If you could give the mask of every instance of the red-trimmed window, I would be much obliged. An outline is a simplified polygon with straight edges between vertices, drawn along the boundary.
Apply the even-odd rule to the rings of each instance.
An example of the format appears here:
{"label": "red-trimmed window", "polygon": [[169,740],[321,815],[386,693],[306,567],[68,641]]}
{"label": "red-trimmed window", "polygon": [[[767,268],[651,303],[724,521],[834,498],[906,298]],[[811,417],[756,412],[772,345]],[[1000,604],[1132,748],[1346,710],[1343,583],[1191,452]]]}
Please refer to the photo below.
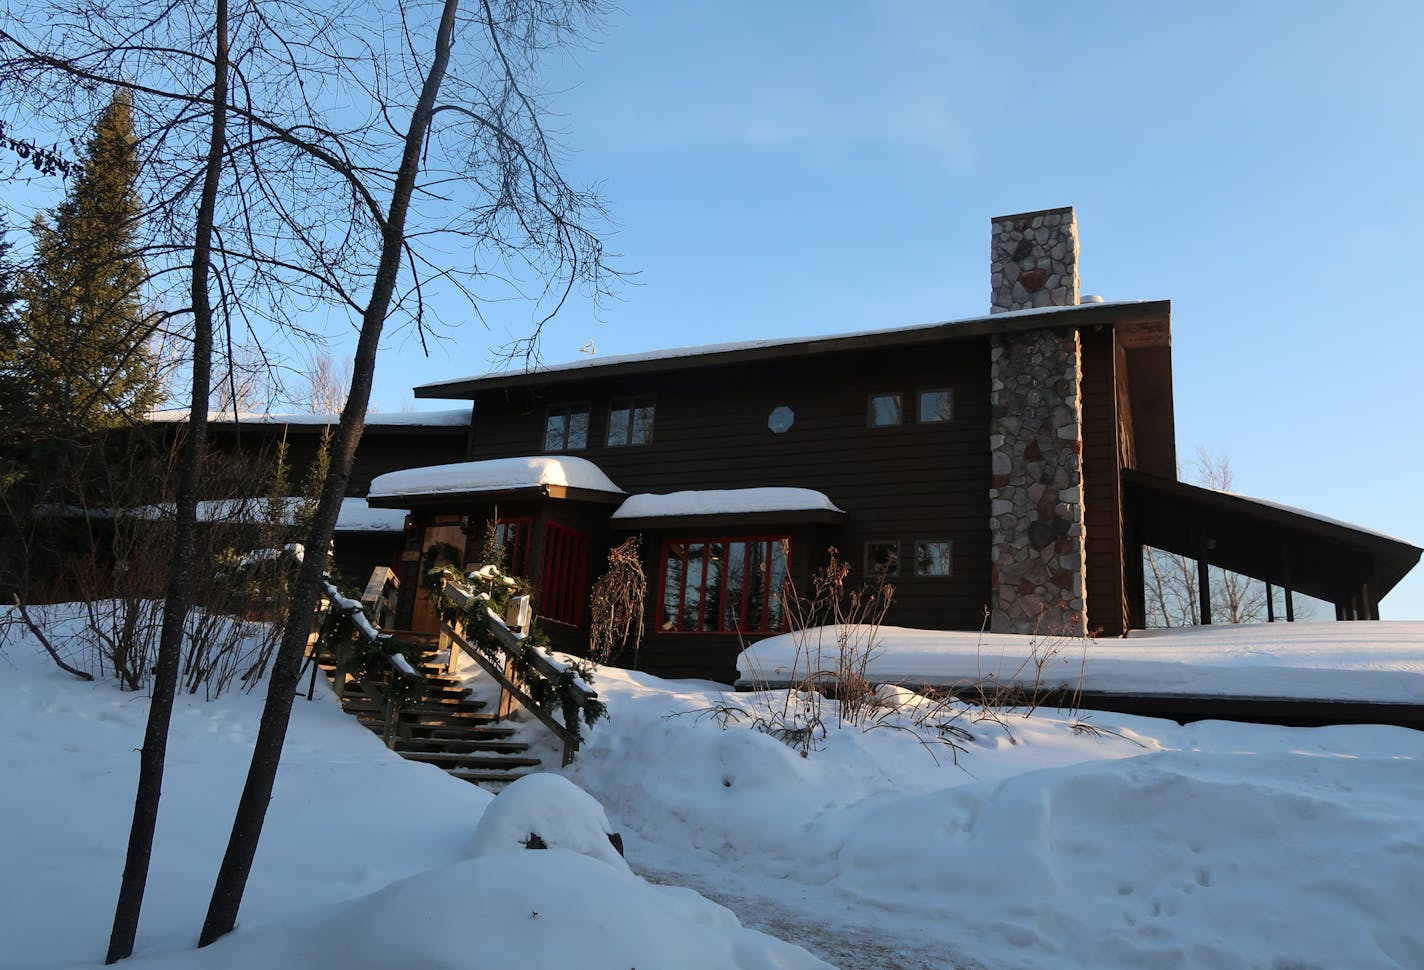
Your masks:
{"label": "red-trimmed window", "polygon": [[785,628],[783,592],[788,576],[789,540],[785,537],[710,537],[665,541],[662,548],[661,585],[658,631],[673,633],[735,633],[776,632]]}
{"label": "red-trimmed window", "polygon": [[502,567],[507,574],[517,576],[528,576],[529,542],[533,519],[527,518],[497,519],[496,528],[496,540],[504,551],[504,560]]}
{"label": "red-trimmed window", "polygon": [[588,595],[587,574],[590,541],[588,535],[552,522],[545,526],[542,565],[540,577],[540,595],[535,599],[540,618],[577,627],[582,623],[584,603]]}

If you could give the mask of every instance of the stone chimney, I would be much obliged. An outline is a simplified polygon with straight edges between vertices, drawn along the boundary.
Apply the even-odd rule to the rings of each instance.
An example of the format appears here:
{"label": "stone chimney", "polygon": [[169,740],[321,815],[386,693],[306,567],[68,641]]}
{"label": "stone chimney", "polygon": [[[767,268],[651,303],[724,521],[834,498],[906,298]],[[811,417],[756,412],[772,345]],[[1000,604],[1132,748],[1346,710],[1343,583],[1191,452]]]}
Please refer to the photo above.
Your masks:
{"label": "stone chimney", "polygon": [[[989,441],[992,476],[989,498],[991,555],[990,626],[993,631],[1050,635],[1082,635],[1086,632],[1081,399],[1081,349],[1077,329],[1056,327],[1047,319],[1041,327],[991,334],[991,412]],[[992,220],[992,313],[1079,303],[1077,223],[1071,207],[999,217]]]}
{"label": "stone chimney", "polygon": [[1079,248],[1075,214],[1072,206],[996,217],[991,222],[991,313],[1042,307],[1078,305],[1079,300],[1079,281],[1077,263]]}

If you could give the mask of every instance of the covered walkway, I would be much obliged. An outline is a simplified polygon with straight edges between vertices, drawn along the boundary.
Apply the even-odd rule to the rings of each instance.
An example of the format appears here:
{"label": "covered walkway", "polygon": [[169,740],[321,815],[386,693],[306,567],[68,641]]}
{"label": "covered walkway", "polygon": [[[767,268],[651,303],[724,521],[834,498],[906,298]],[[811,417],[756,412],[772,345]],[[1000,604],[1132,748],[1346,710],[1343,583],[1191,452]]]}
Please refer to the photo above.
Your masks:
{"label": "covered walkway", "polygon": [[1247,576],[1286,590],[1287,619],[1293,619],[1292,591],[1333,603],[1337,619],[1379,619],[1379,602],[1419,560],[1423,549],[1383,534],[1248,497],[1206,489],[1133,470],[1122,471],[1125,507],[1128,586],[1133,627],[1145,627],[1145,604],[1141,550],[1146,545],[1197,561],[1201,623],[1211,624],[1209,565]]}

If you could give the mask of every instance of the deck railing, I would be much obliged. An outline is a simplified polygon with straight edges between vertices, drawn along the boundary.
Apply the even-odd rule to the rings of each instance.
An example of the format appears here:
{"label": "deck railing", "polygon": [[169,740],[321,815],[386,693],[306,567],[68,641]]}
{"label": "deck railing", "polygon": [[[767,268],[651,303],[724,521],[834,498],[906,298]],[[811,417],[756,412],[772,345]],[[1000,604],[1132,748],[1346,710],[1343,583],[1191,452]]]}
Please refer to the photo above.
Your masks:
{"label": "deck railing", "polygon": [[[313,681],[308,690],[309,699],[314,689],[315,659],[325,645],[334,659],[334,690],[339,701],[352,691],[374,703],[380,712],[382,727],[381,736],[388,747],[394,747],[397,741],[409,734],[400,719],[402,708],[399,690],[393,689],[399,680],[414,689],[424,684],[424,679],[400,652],[385,652],[385,662],[390,680],[389,684],[373,683],[356,676],[356,646],[358,639],[380,647],[393,638],[389,634],[382,634],[366,615],[362,602],[345,597],[328,581],[323,579],[323,606],[315,616],[314,629],[309,638],[309,651],[313,664]],[[336,631],[348,629],[347,635],[339,636]],[[340,621],[349,617],[349,626]]]}
{"label": "deck railing", "polygon": [[[599,703],[597,693],[574,679],[563,684],[557,701],[562,723],[533,699],[515,661],[517,656],[539,676],[555,683],[565,676],[565,666],[526,643],[523,632],[511,628],[505,619],[487,608],[478,609],[478,598],[472,590],[453,580],[446,580],[445,597],[466,614],[472,611],[500,646],[501,658],[495,658],[471,642],[463,615],[441,623],[440,634],[441,647],[448,650],[448,672],[458,671],[462,656],[475,660],[501,687],[497,716],[501,719],[509,715],[517,702],[557,737],[563,745],[562,763],[565,767],[572,762],[581,742],[580,721],[589,709]],[[512,602],[508,618],[527,625],[529,613],[528,598],[520,597]]]}

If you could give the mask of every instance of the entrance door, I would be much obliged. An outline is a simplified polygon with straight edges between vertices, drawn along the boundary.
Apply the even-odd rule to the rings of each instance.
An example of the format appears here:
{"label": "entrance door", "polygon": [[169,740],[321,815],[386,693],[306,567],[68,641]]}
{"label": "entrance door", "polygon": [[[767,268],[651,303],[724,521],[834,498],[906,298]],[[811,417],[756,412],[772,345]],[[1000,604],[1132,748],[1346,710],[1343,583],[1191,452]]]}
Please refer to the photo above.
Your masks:
{"label": "entrance door", "polygon": [[[415,595],[411,626],[411,632],[439,634],[439,619],[436,613],[423,575],[419,575]],[[447,543],[458,551],[456,567],[463,565],[466,536],[459,524],[430,526],[426,529],[422,549],[421,570],[424,569],[426,550],[439,543]]]}

